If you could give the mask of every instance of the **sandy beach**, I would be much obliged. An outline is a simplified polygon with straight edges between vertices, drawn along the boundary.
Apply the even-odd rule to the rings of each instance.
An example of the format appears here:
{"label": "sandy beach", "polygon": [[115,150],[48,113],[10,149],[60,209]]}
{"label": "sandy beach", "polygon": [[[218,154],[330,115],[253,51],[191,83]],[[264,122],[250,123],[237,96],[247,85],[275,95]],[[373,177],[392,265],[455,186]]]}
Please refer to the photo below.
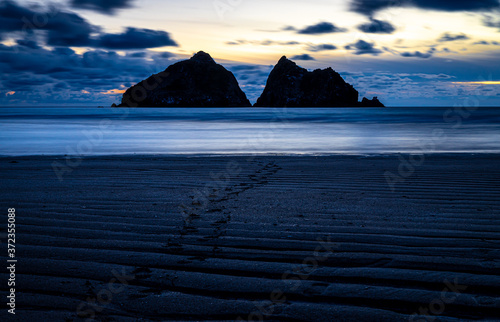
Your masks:
{"label": "sandy beach", "polygon": [[[500,155],[435,154],[412,163],[409,156],[277,156],[177,157],[155,156],[112,156],[67,160],[63,157],[0,157],[1,205],[4,212],[9,208],[16,208],[16,321],[154,321],[173,320],[316,321],[426,321],[500,320]],[[57,175],[53,165],[62,165],[66,171]],[[2,242],[6,240],[6,223],[1,224]],[[8,280],[8,270],[0,272],[2,281]]]}

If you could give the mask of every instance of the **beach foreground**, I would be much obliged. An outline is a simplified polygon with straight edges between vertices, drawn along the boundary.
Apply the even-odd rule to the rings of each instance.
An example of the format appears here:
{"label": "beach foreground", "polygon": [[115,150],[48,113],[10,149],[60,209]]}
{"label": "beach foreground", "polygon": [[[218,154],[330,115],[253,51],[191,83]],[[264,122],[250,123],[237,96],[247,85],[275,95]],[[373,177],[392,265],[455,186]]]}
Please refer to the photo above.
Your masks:
{"label": "beach foreground", "polygon": [[[406,156],[314,156],[210,157],[112,156],[67,160],[63,157],[0,157],[1,209],[16,208],[16,315],[6,317],[14,321],[82,321],[89,318],[101,321],[196,320],[356,321],[453,321],[473,319],[499,320],[500,314],[500,155],[426,155],[423,159]],[[2,241],[6,241],[6,220],[2,226]],[[1,281],[9,280],[8,271],[2,270]],[[5,308],[0,316],[8,316]]]}

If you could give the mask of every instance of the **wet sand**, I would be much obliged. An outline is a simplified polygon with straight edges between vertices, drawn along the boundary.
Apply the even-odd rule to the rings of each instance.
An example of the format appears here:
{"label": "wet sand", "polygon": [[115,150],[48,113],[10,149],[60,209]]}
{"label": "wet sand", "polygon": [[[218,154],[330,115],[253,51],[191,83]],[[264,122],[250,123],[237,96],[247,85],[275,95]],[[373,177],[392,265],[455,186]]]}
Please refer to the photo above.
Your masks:
{"label": "wet sand", "polygon": [[[135,156],[89,157],[69,165],[63,157],[0,157],[1,209],[16,208],[16,320],[8,315],[6,321],[82,321],[92,317],[98,321],[218,320],[321,321],[419,321],[500,320],[500,155],[428,155],[422,164],[408,171],[397,156],[261,157],[181,157]],[[391,189],[386,179],[387,170],[397,176],[399,167],[407,171]],[[68,167],[60,182],[52,166],[53,161]],[[0,275],[4,295],[8,276],[5,269]],[[2,226],[2,243],[5,247],[6,220]],[[0,316],[3,321],[7,310],[1,309]]]}

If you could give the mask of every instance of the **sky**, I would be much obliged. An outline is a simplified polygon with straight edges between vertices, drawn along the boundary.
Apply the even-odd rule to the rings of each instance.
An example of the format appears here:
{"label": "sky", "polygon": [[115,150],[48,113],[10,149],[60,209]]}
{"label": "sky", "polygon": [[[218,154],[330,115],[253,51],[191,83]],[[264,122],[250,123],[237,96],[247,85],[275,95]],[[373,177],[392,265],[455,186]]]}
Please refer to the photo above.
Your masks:
{"label": "sky", "polygon": [[219,63],[234,73],[241,87],[251,101],[255,102],[262,92],[273,65],[284,55],[309,70],[331,67],[339,73],[360,92],[360,98],[377,96],[386,106],[500,106],[500,0],[285,0],[186,0],[182,1],[152,0],[63,0],[45,1],[23,0],[12,1],[0,0],[0,106],[108,105],[119,102],[125,89],[181,60],[187,59],[200,50],[207,52]]}

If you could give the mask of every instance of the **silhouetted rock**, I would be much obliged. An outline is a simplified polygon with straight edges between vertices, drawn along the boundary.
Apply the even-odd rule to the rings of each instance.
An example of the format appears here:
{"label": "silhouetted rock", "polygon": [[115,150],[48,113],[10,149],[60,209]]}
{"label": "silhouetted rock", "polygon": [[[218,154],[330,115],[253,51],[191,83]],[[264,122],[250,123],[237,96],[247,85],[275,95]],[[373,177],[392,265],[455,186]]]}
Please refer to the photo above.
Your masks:
{"label": "silhouetted rock", "polygon": [[331,68],[322,70],[318,69],[310,72],[294,63],[283,56],[279,61],[270,74],[264,91],[254,106],[259,107],[357,107],[362,106],[358,99],[359,94],[352,85],[348,84],[340,75]]}
{"label": "silhouetted rock", "polygon": [[371,100],[370,100],[365,97],[364,97],[360,103],[361,107],[385,107],[384,104],[383,104],[379,101],[377,97],[375,97]]}
{"label": "silhouetted rock", "polygon": [[110,106],[113,108],[117,107],[118,106],[114,103]]}
{"label": "silhouetted rock", "polygon": [[214,61],[209,54],[200,51],[190,59],[171,65],[163,72],[152,76],[127,90],[124,95],[120,107],[250,107],[251,105],[246,96],[240,88],[236,79],[232,73]]}

